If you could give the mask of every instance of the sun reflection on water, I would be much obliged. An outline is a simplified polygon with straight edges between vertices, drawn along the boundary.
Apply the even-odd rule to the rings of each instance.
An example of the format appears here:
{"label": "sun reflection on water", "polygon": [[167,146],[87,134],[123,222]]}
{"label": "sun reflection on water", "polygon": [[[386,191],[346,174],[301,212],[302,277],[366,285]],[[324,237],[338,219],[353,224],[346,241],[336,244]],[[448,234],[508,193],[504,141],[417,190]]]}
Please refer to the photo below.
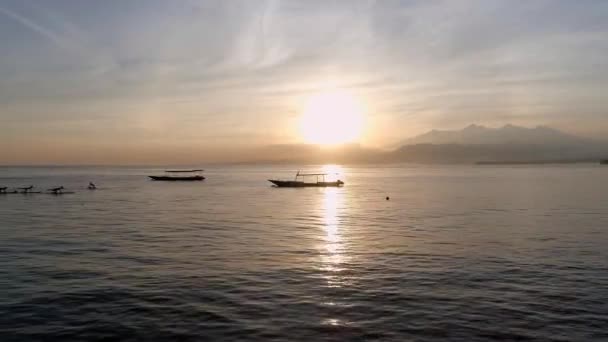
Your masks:
{"label": "sun reflection on water", "polygon": [[343,261],[342,250],[342,238],[340,232],[340,224],[338,214],[338,212],[341,208],[341,194],[338,193],[338,189],[332,188],[324,189],[323,206],[323,218],[325,235],[324,237],[325,253],[321,253],[323,258],[324,269],[329,271],[338,270],[340,265]]}
{"label": "sun reflection on water", "polygon": [[[339,188],[323,188],[323,193],[321,210],[322,210],[323,235],[321,237],[323,241],[320,247],[321,269],[324,273],[324,277],[330,287],[343,287],[345,282],[342,273],[345,269],[344,264],[346,260],[345,246],[343,232],[344,228],[341,223],[345,211],[343,189]],[[324,169],[327,173],[340,174],[340,167],[335,165],[326,165]]]}
{"label": "sun reflection on water", "polygon": [[[319,199],[319,205],[321,230],[319,236],[319,243],[317,247],[319,254],[320,263],[319,268],[320,275],[325,282],[327,288],[332,288],[331,293],[337,290],[348,286],[348,279],[345,275],[347,270],[348,254],[348,229],[344,225],[344,219],[347,209],[345,203],[344,188],[323,188],[318,190],[322,192],[322,195]],[[322,299],[323,306],[328,308],[327,314],[321,321],[322,325],[339,326],[347,324],[341,317],[336,317],[334,312],[336,307],[344,305],[341,300],[331,295]],[[322,168],[330,177],[338,179],[342,176],[341,168],[336,165],[327,165]]]}

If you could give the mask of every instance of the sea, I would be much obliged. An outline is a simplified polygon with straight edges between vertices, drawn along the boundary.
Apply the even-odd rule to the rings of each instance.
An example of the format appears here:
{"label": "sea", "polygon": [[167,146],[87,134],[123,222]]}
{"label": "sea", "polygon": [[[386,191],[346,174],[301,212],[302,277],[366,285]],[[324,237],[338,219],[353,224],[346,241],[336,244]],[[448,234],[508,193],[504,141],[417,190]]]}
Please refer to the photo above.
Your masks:
{"label": "sea", "polygon": [[[608,341],[608,167],[589,164],[567,165],[484,165],[434,166],[412,165],[355,166],[341,165],[248,165],[207,167],[203,182],[155,182],[146,177],[162,173],[164,167],[0,167],[0,187],[36,186],[40,194],[0,194],[0,341],[503,341]],[[273,178],[292,178],[298,170],[325,170],[346,183],[342,188],[275,188],[267,180]],[[44,193],[45,189],[63,185],[69,193],[54,195]],[[98,190],[87,190],[88,182],[96,183]]]}

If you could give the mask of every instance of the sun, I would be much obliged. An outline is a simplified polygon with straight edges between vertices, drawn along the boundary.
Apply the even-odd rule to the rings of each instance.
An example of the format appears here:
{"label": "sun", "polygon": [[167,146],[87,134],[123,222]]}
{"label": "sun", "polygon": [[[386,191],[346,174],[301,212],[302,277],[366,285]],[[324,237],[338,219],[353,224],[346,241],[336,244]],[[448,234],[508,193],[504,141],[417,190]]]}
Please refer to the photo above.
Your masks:
{"label": "sun", "polygon": [[364,126],[364,107],[358,99],[350,93],[342,90],[334,90],[316,94],[310,97],[306,103],[300,118],[299,127],[302,138],[308,143],[322,145],[336,145],[354,142],[360,139]]}

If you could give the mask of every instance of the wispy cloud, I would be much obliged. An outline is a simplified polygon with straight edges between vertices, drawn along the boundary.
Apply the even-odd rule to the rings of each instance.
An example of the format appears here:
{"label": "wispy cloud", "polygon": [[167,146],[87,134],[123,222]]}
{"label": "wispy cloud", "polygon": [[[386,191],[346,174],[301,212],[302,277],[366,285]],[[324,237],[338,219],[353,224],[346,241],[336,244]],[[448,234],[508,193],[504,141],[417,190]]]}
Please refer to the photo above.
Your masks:
{"label": "wispy cloud", "polygon": [[40,25],[25,16],[6,8],[0,6],[0,13],[1,13],[10,18],[21,24],[25,27],[35,32],[48,39],[54,43],[62,47],[66,47],[67,45],[65,41],[62,37],[51,30]]}

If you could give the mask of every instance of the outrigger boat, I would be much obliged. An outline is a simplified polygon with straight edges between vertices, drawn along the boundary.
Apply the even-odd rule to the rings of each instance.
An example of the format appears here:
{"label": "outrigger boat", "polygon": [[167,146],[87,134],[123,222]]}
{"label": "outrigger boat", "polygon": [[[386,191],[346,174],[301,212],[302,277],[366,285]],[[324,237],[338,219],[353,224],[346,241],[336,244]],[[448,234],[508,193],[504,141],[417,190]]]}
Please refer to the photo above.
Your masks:
{"label": "outrigger boat", "polygon": [[16,188],[18,189],[14,192],[12,193],[30,194],[35,194],[42,193],[39,191],[33,191],[34,186],[32,185],[28,187],[24,187]]}
{"label": "outrigger boat", "polygon": [[45,192],[39,191],[33,191],[34,186],[27,187],[22,187],[14,189],[9,191],[7,187],[0,187],[0,194],[50,194],[54,195],[71,194],[75,193],[71,191],[65,191],[65,188],[62,186],[54,188],[49,189]]}
{"label": "outrigger boat", "polygon": [[31,192],[20,192],[16,189],[8,190],[8,186],[4,186],[0,188],[0,195],[17,194],[28,194]]}
{"label": "outrigger boat", "polygon": [[66,189],[62,186],[60,186],[60,187],[48,189],[46,193],[49,194],[56,195],[69,194],[73,194],[74,192],[67,191],[63,191]]}
{"label": "outrigger boat", "polygon": [[[344,185],[344,182],[340,180],[326,182],[325,177],[329,174],[323,173],[301,173],[298,171],[294,179],[295,180],[268,180],[273,184],[278,187],[339,187]],[[306,177],[316,177],[316,182],[306,182]]]}
{"label": "outrigger boat", "polygon": [[147,176],[151,179],[157,181],[201,181],[205,179],[205,177],[199,174],[204,170],[200,169],[193,170],[165,170],[166,175],[160,176]]}

